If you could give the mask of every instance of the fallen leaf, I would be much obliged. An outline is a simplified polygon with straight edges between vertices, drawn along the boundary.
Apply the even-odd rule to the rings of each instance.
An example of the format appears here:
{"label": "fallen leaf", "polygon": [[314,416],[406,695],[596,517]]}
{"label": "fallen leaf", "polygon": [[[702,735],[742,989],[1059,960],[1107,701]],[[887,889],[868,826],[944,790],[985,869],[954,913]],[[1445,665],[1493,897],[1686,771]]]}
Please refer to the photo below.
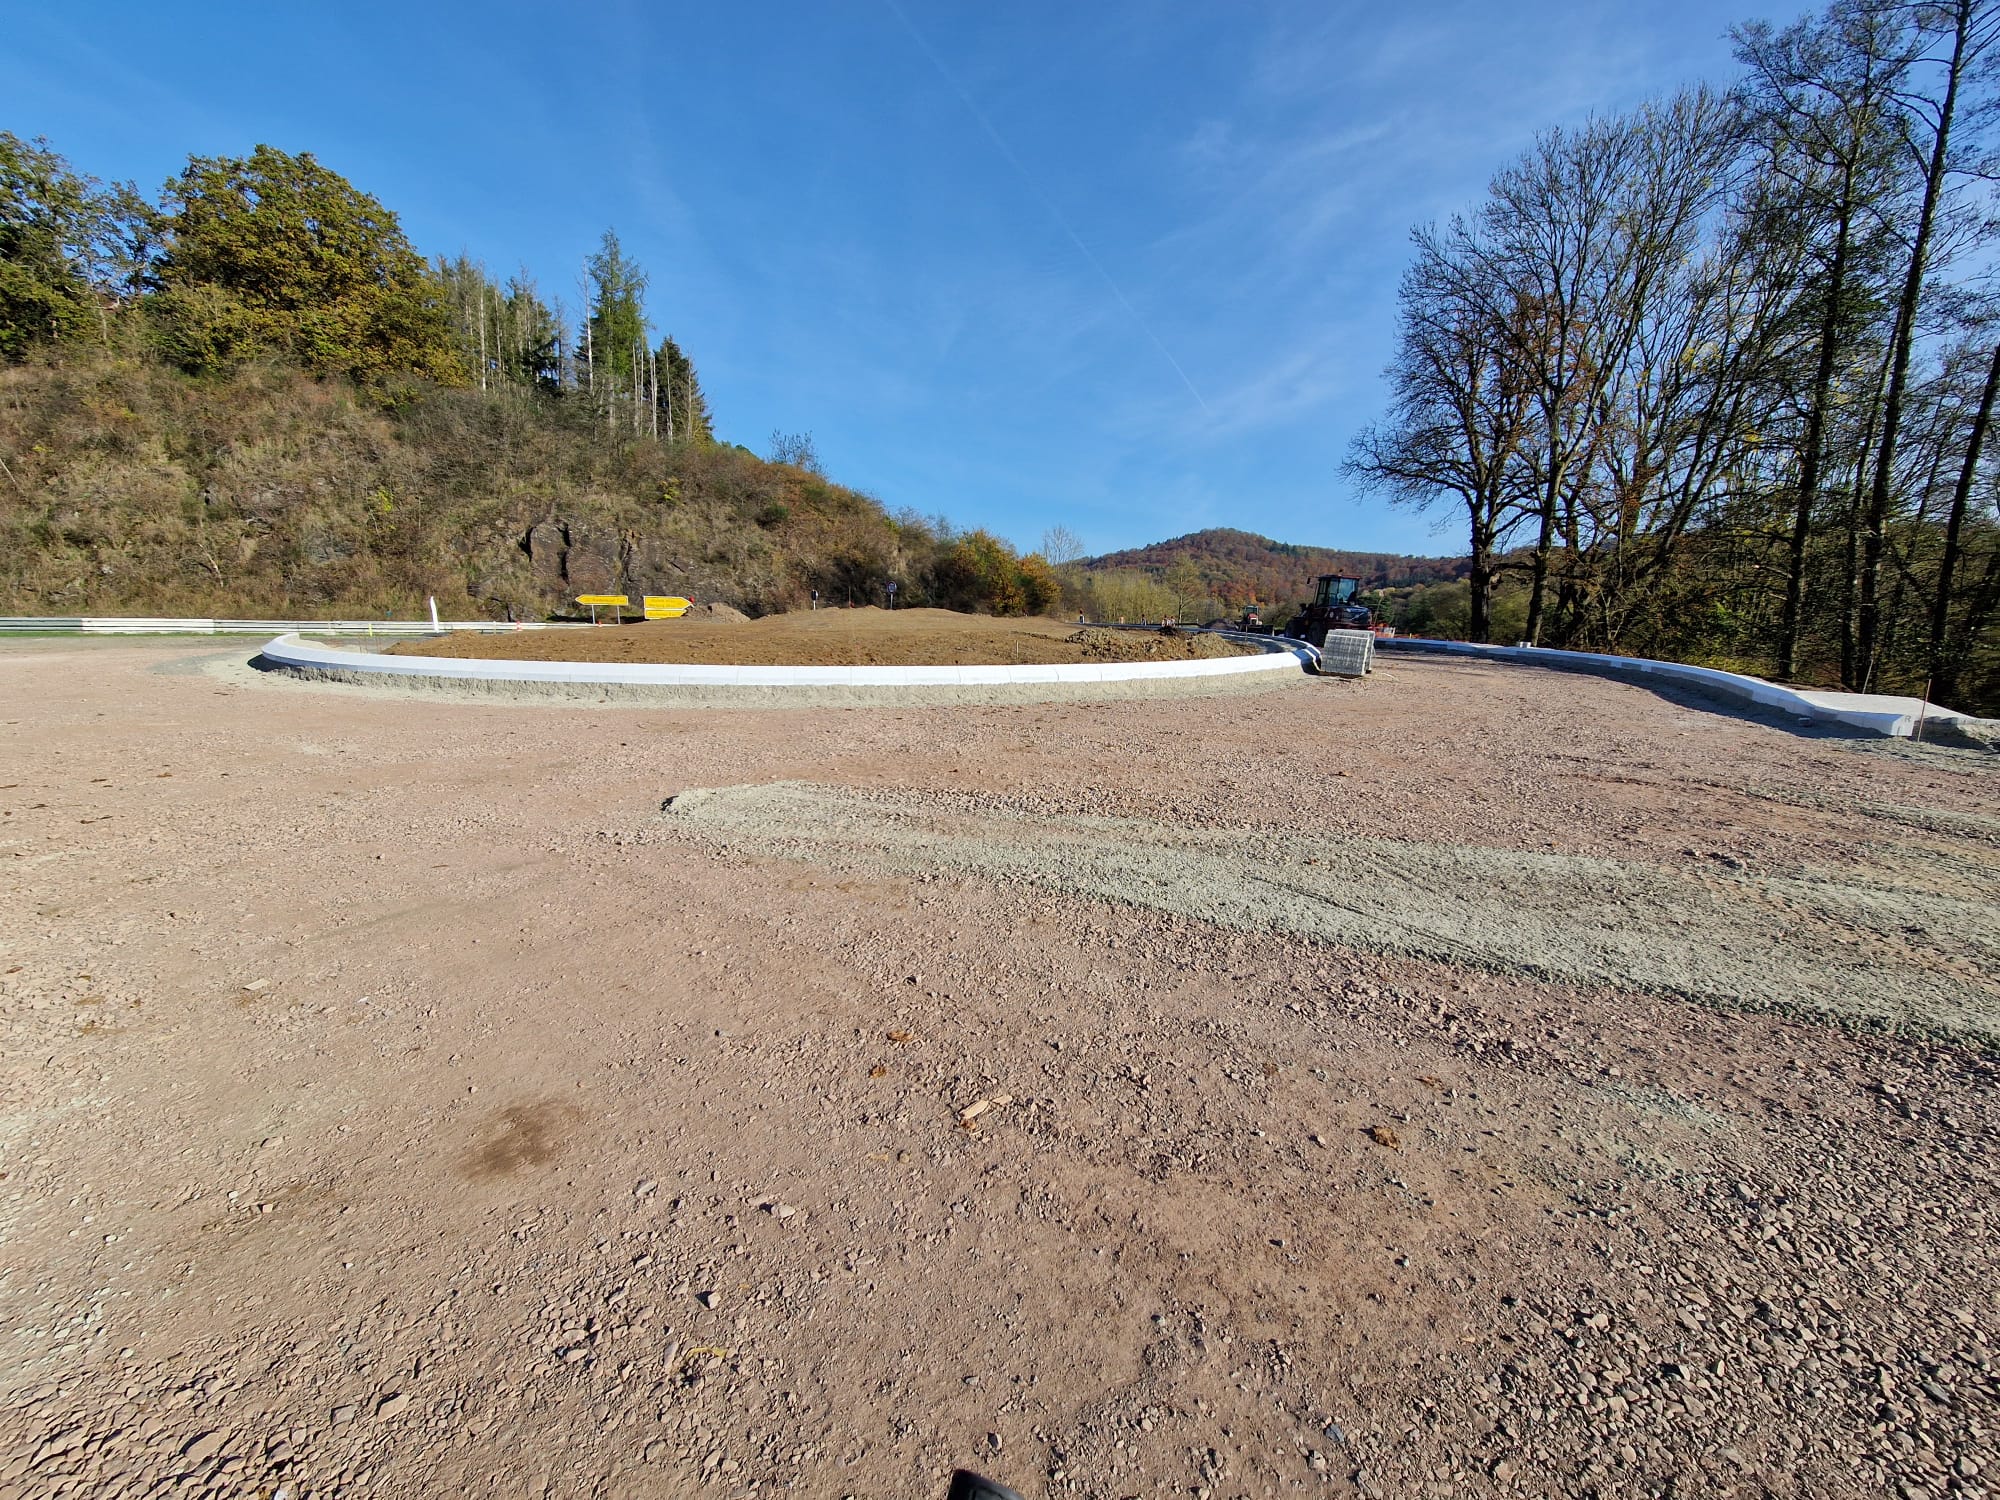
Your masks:
{"label": "fallen leaf", "polygon": [[1400,1141],[1394,1130],[1385,1125],[1368,1126],[1367,1135],[1378,1144],[1400,1150]]}
{"label": "fallen leaf", "polygon": [[894,1043],[901,1044],[908,1044],[912,1039],[912,1035],[909,1031],[893,1030],[887,1033],[887,1039]]}
{"label": "fallen leaf", "polygon": [[878,1079],[882,1077],[886,1076],[887,1070],[885,1065],[877,1064],[870,1069],[869,1073],[869,1077]]}

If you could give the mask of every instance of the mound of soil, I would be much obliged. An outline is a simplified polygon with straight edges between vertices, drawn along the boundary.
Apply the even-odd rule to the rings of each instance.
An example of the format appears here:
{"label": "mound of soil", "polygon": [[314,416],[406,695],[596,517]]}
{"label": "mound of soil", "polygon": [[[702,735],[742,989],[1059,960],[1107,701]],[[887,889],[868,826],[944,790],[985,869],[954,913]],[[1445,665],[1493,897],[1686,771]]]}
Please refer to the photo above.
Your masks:
{"label": "mound of soil", "polygon": [[403,642],[390,649],[398,654],[515,660],[751,665],[1013,665],[1193,659],[1247,654],[1256,649],[1218,638],[1175,631],[1082,630],[1044,618],[997,618],[930,609],[889,610],[867,607],[790,613],[750,620],[735,612],[589,629],[456,634]]}
{"label": "mound of soil", "polygon": [[1080,647],[1084,659],[1099,661],[1136,661],[1202,659],[1246,654],[1256,649],[1218,636],[1194,634],[1168,627],[1155,631],[1097,628],[1081,629],[1064,638],[1067,643]]}
{"label": "mound of soil", "polygon": [[732,606],[719,602],[694,605],[684,618],[695,620],[704,620],[740,623],[749,621],[752,617]]}

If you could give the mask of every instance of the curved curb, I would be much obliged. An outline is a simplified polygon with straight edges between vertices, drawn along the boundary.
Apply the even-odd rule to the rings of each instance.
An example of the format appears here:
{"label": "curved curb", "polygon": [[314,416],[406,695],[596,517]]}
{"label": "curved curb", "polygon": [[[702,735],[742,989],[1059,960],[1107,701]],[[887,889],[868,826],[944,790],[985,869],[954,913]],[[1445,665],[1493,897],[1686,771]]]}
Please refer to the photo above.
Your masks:
{"label": "curved curb", "polygon": [[721,689],[982,688],[1044,685],[1061,689],[1123,683],[1195,684],[1204,680],[1282,671],[1300,671],[1311,664],[1307,653],[1286,645],[1266,645],[1262,655],[1168,662],[958,666],[783,666],[567,662],[390,655],[341,649],[307,641],[295,632],[272,639],[260,652],[263,663],[308,676],[336,675],[351,680],[381,678],[469,685]]}
{"label": "curved curb", "polygon": [[434,625],[431,621],[379,619],[337,620],[250,620],[195,617],[0,617],[0,638],[10,634],[57,635],[184,635],[304,633],[404,638],[434,634],[437,630],[503,633],[526,630],[567,630],[589,628],[581,622],[535,621],[444,621]]}
{"label": "curved curb", "polygon": [[1654,681],[1664,680],[1716,698],[1777,711],[1806,721],[1884,737],[1906,738],[1912,735],[1921,712],[1940,726],[1966,716],[1931,705],[1926,711],[1917,699],[1884,696],[1796,690],[1747,675],[1678,663],[1536,647],[1509,647],[1395,636],[1377,643],[1382,647],[1470,657]]}

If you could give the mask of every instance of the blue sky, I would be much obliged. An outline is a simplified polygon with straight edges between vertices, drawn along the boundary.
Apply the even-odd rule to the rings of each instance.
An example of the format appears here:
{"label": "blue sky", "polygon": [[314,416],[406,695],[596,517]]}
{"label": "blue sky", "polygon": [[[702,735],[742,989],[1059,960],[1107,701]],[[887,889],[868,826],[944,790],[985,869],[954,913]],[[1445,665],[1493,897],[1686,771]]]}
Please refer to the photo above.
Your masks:
{"label": "blue sky", "polygon": [[192,154],[244,154],[258,142],[315,154],[393,208],[426,254],[467,252],[503,276],[522,268],[573,306],[580,263],[608,224],[651,274],[648,315],[695,357],[723,437],[765,452],[772,430],[810,431],[831,475],[882,500],[993,529],[1026,548],[1061,523],[1097,552],[1226,524],[1301,543],[1431,553],[1462,550],[1456,529],[1352,495],[1337,469],[1352,434],[1378,412],[1409,228],[1475,203],[1491,173],[1542,129],[1732,71],[1726,29],[1734,20],[1795,14],[1709,0],[1410,4],[1096,3],[939,4],[900,0],[726,6],[670,4],[23,5],[14,0],[0,47],[0,128],[46,136],[82,170],[155,189]]}

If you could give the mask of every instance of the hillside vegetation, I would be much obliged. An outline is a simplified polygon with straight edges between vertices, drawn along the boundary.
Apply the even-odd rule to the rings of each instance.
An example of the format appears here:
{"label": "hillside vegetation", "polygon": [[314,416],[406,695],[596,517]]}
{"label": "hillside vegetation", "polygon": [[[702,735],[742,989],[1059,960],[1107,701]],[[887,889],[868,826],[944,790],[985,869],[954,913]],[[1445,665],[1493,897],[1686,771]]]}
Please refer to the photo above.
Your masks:
{"label": "hillside vegetation", "polygon": [[569,609],[578,592],[678,593],[767,613],[809,602],[882,602],[892,581],[900,603],[1018,615],[1050,609],[1061,592],[1052,568],[991,535],[885,509],[823,475],[807,434],[774,434],[771,460],[719,440],[691,358],[671,337],[655,337],[643,298],[649,281],[608,230],[590,264],[590,308],[571,326],[520,276],[500,285],[467,260],[427,262],[406,242],[394,212],[312,159],[260,146],[247,159],[197,158],[151,202],[130,185],[107,186],[80,174],[47,145],[0,132],[0,611],[19,614],[186,613],[258,616],[417,613],[428,595],[451,615],[533,617]]}
{"label": "hillside vegetation", "polygon": [[539,618],[584,592],[679,593],[763,612],[804,603],[815,586],[830,599],[878,594],[883,579],[900,576],[911,600],[959,581],[934,527],[895,522],[873,501],[800,467],[767,462],[726,444],[663,444],[612,432],[580,413],[531,394],[428,387],[390,409],[366,401],[351,383],[265,363],[198,380],[146,359],[84,356],[0,368],[0,445],[12,480],[0,479],[0,610],[20,614],[167,613],[273,616],[420,612],[427,594],[449,615]]}

